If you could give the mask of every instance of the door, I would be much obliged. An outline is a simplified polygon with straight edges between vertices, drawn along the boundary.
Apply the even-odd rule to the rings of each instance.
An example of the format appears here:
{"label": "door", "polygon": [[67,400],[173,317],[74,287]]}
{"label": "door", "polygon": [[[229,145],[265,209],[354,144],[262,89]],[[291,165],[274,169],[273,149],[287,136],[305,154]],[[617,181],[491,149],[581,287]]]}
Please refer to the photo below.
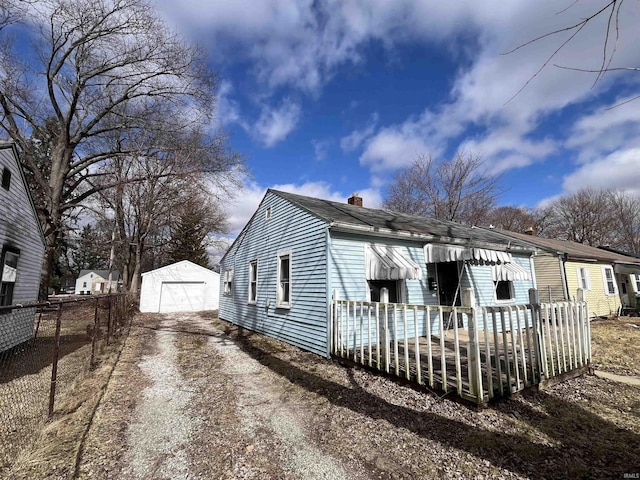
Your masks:
{"label": "door", "polygon": [[458,288],[459,282],[459,270],[461,267],[461,262],[441,262],[435,264],[436,268],[437,280],[440,305],[447,306],[454,306],[454,298],[455,300],[455,306],[460,306],[461,304],[460,292]]}
{"label": "door", "polygon": [[190,312],[203,310],[204,302],[204,282],[163,282],[161,286],[159,308],[159,313],[176,312]]}

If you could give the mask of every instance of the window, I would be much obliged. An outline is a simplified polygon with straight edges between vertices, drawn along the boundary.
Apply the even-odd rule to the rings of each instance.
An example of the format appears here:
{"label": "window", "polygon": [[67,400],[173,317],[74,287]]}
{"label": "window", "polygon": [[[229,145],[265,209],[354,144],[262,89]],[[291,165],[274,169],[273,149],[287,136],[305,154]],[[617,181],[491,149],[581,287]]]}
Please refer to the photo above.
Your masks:
{"label": "window", "polygon": [[271,218],[272,214],[272,209],[270,206],[266,208],[265,213],[265,219],[268,220]]}
{"label": "window", "polygon": [[3,188],[8,191],[10,189],[11,177],[11,172],[6,166],[3,170],[2,175],[2,188]]}
{"label": "window", "polygon": [[515,297],[513,282],[506,280],[502,280],[494,282],[495,286],[496,300],[500,301],[504,301],[513,300]]}
{"label": "window", "polygon": [[83,288],[86,288],[87,286],[87,282],[85,282],[87,281],[83,282]]}
{"label": "window", "polygon": [[248,302],[254,305],[257,301],[257,291],[258,269],[258,264],[257,260],[250,261],[249,276],[249,281]]}
{"label": "window", "polygon": [[234,273],[233,269],[228,269],[224,271],[223,276],[223,294],[228,296],[232,294],[233,274]]}
{"label": "window", "polygon": [[291,253],[288,252],[278,255],[277,284],[277,289],[276,308],[291,308]]}
{"label": "window", "polygon": [[639,292],[640,294],[640,275],[634,275],[634,277],[636,288],[636,292]]}
{"label": "window", "polygon": [[589,271],[587,268],[579,267],[577,269],[577,273],[578,285],[580,289],[587,290],[591,290],[591,287]]}
{"label": "window", "polygon": [[398,293],[398,282],[394,280],[369,280],[368,284],[371,302],[380,302],[384,300],[383,295],[383,289],[386,289],[388,297],[385,303],[400,303]]}
{"label": "window", "polygon": [[17,276],[17,272],[19,255],[19,251],[14,249],[4,248],[2,256],[2,276],[0,284],[0,306],[6,306],[11,305],[13,301],[14,288]]}
{"label": "window", "polygon": [[603,266],[602,268],[605,294],[610,295],[617,295],[617,288],[613,268],[609,266]]}

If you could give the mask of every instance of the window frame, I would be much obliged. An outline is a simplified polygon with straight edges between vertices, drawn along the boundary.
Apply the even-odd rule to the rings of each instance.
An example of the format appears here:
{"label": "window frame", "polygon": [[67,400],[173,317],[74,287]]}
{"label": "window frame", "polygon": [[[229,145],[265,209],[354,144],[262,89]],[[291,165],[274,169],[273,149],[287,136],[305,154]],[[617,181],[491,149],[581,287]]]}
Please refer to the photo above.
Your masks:
{"label": "window frame", "polygon": [[636,293],[640,293],[640,274],[635,274],[633,279]]}
{"label": "window frame", "polygon": [[[578,287],[585,291],[590,291],[592,288],[590,274],[590,270],[586,267],[577,267],[577,279]],[[582,272],[586,272],[586,276],[582,276]]]}
{"label": "window frame", "polygon": [[[288,250],[277,253],[277,265],[276,288],[276,308],[281,309],[291,309],[292,305],[293,284],[292,277],[292,250]],[[287,280],[288,296],[288,302],[283,301],[284,293],[282,277],[282,261],[285,257],[288,258],[288,267],[287,272],[288,276]]]}
{"label": "window frame", "polygon": [[[253,305],[257,304],[258,292],[258,260],[254,259],[249,262],[248,289],[247,295],[248,293],[247,299],[248,303]],[[253,292],[253,298],[251,297]]]}
{"label": "window frame", "polygon": [[[602,269],[603,282],[604,292],[607,296],[614,296],[618,295],[618,288],[614,270],[612,266],[608,265],[602,265],[601,269]],[[607,276],[607,272],[610,272],[611,276],[611,280],[609,280]],[[613,287],[613,292],[609,287],[610,282]]]}
{"label": "window frame", "polygon": [[[496,303],[505,303],[514,302],[516,299],[515,288],[514,281],[510,280],[497,280],[493,282],[494,284],[494,298]],[[498,296],[498,283],[507,283],[508,285],[510,297],[509,298],[499,299]]]}
{"label": "window frame", "polygon": [[[20,250],[14,247],[5,245],[3,246],[0,258],[0,306],[8,306],[13,304],[13,297],[15,290],[15,285],[17,282],[19,268]],[[4,270],[7,254],[11,254],[16,255],[15,279],[12,281],[5,281],[4,276]],[[0,311],[0,313],[10,313],[12,310],[3,310],[5,311]],[[2,293],[7,291],[9,293]]]}
{"label": "window frame", "polygon": [[10,191],[12,174],[11,170],[7,167],[5,166],[2,171],[2,175],[1,184],[2,188],[7,191]]}
{"label": "window frame", "polygon": [[223,296],[231,296],[232,294],[233,282],[234,268],[224,269],[223,276]]}

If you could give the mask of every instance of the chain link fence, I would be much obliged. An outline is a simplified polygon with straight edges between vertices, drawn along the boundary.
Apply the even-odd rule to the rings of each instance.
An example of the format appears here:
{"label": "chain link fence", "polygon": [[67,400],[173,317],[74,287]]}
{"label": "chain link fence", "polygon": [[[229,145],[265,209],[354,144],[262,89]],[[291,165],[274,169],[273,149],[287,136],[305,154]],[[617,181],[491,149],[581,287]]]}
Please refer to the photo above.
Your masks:
{"label": "chain link fence", "polygon": [[85,374],[100,363],[101,355],[107,351],[110,344],[119,342],[131,316],[124,294],[94,296],[78,299],[69,299],[30,305],[17,305],[0,308],[0,478],[11,467],[21,449],[28,446],[55,411],[56,403],[72,391],[76,382],[81,381]]}

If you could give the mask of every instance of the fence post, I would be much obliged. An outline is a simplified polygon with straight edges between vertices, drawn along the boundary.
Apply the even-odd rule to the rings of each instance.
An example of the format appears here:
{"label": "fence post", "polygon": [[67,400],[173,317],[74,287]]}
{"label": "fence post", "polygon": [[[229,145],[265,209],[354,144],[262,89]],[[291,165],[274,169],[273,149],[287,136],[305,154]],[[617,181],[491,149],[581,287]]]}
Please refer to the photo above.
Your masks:
{"label": "fence post", "polygon": [[48,417],[51,418],[54,410],[57,375],[57,370],[59,357],[60,343],[61,319],[62,307],[62,303],[59,303],[56,321],[56,326],[53,349],[52,369],[49,400]]}
{"label": "fence post", "polygon": [[475,298],[473,289],[469,288],[465,288],[462,292],[462,307],[471,308],[471,313],[468,317],[468,329],[469,341],[467,347],[467,352],[470,390],[472,395],[475,395],[478,403],[483,403],[484,399],[481,376],[481,372],[479,348],[476,313],[475,306]]}
{"label": "fence post", "polygon": [[106,344],[109,345],[110,341],[111,330],[112,324],[112,298],[111,293],[109,293],[107,299],[108,297],[108,318],[107,327]]}
{"label": "fence post", "polygon": [[94,322],[92,340],[92,347],[91,352],[90,367],[93,368],[95,361],[95,353],[96,345],[98,334],[98,303],[99,299],[96,297],[94,308]]}
{"label": "fence post", "polygon": [[[535,371],[538,382],[542,380],[542,375],[543,371],[546,371],[546,366],[543,367],[542,360],[543,362],[540,342],[539,331],[541,321],[540,316],[540,306],[538,290],[534,288],[529,289],[529,302],[531,307],[531,311],[533,332],[534,353],[535,367]],[[532,382],[536,383],[536,378],[534,378]]]}

